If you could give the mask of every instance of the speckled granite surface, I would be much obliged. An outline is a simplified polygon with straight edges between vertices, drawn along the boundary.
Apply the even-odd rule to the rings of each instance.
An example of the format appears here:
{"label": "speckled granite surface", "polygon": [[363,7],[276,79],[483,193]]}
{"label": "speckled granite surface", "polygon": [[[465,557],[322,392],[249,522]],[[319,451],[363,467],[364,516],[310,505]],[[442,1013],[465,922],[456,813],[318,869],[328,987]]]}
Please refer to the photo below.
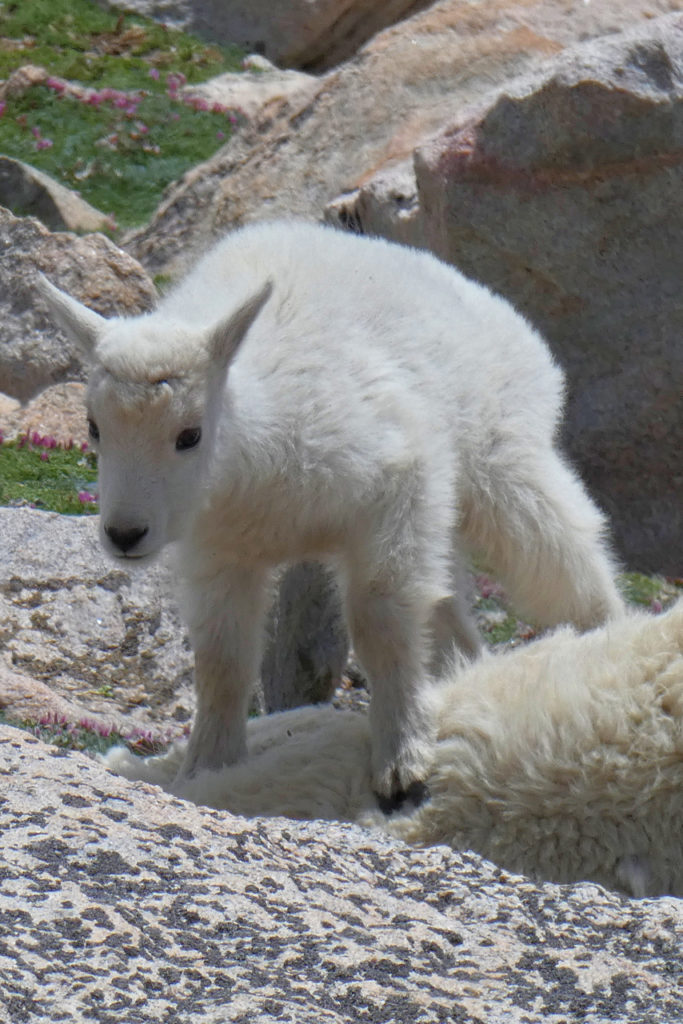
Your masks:
{"label": "speckled granite surface", "polygon": [[271,819],[250,821],[180,802],[151,787],[115,777],[85,756],[50,748],[22,732],[0,726],[0,1022],[96,1022],[102,1024],[264,1022],[375,1024],[470,1022],[474,1024],[559,1024],[577,1021],[673,1024],[683,1019],[683,902],[670,899],[629,903],[594,886],[540,887],[502,872],[478,858],[441,849],[415,851],[352,827]]}

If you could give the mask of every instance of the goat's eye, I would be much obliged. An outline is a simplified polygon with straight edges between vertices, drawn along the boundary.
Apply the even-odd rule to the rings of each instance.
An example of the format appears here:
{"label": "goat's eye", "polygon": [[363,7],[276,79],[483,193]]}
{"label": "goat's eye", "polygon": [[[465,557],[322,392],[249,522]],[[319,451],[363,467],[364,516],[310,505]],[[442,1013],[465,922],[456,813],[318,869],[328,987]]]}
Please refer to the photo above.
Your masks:
{"label": "goat's eye", "polygon": [[88,419],[89,436],[91,440],[97,442],[100,438],[100,434],[99,429],[96,424],[92,419]]}
{"label": "goat's eye", "polygon": [[176,450],[181,451],[190,449],[196,447],[201,438],[201,428],[189,428],[182,431],[178,436],[175,444]]}

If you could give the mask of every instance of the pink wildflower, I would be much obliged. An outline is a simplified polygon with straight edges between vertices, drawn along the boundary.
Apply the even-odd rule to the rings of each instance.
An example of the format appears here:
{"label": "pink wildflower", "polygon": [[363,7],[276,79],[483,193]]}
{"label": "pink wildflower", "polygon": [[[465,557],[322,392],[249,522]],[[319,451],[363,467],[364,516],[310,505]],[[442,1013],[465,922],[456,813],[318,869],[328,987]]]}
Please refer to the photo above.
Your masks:
{"label": "pink wildflower", "polygon": [[89,446],[87,442],[83,442],[80,447],[82,452],[86,452],[87,451]]}
{"label": "pink wildflower", "polygon": [[151,67],[148,73],[150,78],[154,80],[159,80],[160,75],[159,70],[155,67]]}
{"label": "pink wildflower", "polygon": [[39,138],[36,142],[36,149],[39,150],[50,148],[53,146],[53,140],[46,138]]}
{"label": "pink wildflower", "polygon": [[47,452],[46,451],[42,451],[40,455],[40,457],[41,461],[45,461],[43,462],[49,461],[49,456]]}
{"label": "pink wildflower", "polygon": [[651,611],[656,614],[662,613],[663,607],[662,602],[654,597],[651,601]]}
{"label": "pink wildflower", "polygon": [[46,86],[59,94],[63,93],[65,91],[66,85],[64,82],[58,79],[51,75],[46,82]]}
{"label": "pink wildflower", "polygon": [[225,133],[220,130],[216,132],[216,138],[220,141],[224,140],[226,136],[225,137]]}
{"label": "pink wildflower", "polygon": [[504,599],[504,592],[501,585],[484,574],[481,574],[476,577],[476,583],[480,593],[483,598],[487,598],[492,597],[500,599]]}
{"label": "pink wildflower", "polygon": [[78,492],[78,498],[82,504],[97,503],[97,495],[93,494],[87,490],[83,490]]}
{"label": "pink wildflower", "polygon": [[0,117],[3,115],[6,107],[6,105],[5,101],[0,101]]}

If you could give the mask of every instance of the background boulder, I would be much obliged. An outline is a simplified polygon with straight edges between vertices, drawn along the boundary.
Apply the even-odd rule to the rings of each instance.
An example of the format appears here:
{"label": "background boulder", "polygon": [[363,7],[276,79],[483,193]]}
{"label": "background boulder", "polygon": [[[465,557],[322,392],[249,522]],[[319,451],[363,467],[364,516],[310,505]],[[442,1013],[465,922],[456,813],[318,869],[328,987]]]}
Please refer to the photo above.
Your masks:
{"label": "background boulder", "polygon": [[320,72],[347,59],[376,32],[429,5],[433,0],[280,0],[275,4],[266,0],[99,0],[101,6],[137,12],[184,29],[210,42],[233,43],[262,54],[282,67],[297,67]]}
{"label": "background boulder", "polygon": [[681,289],[683,224],[680,141],[683,136],[683,15],[672,15],[645,29],[591,44],[559,58],[545,75],[511,85],[475,119],[459,123],[416,153],[415,167],[423,236],[433,252],[510,299],[542,333],[568,374],[570,393],[565,435],[572,456],[591,491],[611,517],[618,550],[631,567],[680,574],[683,543],[683,293]]}
{"label": "background boulder", "polygon": [[509,0],[492,4],[472,3],[467,0],[439,0],[426,10],[378,34],[346,64],[320,78],[315,92],[272,112],[236,136],[211,159],[188,172],[167,194],[149,224],[126,235],[124,245],[150,272],[176,276],[221,233],[247,222],[279,216],[322,219],[326,205],[340,194],[360,186],[380,168],[410,158],[414,149],[491,91],[514,76],[536,68],[568,46],[680,8],[679,0],[601,0],[587,5],[583,0]]}
{"label": "background boulder", "polygon": [[28,164],[0,155],[0,204],[20,216],[35,216],[49,229],[55,231],[95,232],[114,228],[113,219],[95,209],[75,192]]}
{"label": "background boulder", "polygon": [[54,283],[94,309],[106,315],[137,313],[152,309],[156,301],[156,289],[139,263],[102,234],[91,234],[80,237],[66,232],[52,233],[36,219],[16,216],[0,206],[0,391],[25,403],[51,384],[83,377],[82,361],[72,342],[57,330],[44,305],[37,297],[34,285],[38,271],[45,273]]}

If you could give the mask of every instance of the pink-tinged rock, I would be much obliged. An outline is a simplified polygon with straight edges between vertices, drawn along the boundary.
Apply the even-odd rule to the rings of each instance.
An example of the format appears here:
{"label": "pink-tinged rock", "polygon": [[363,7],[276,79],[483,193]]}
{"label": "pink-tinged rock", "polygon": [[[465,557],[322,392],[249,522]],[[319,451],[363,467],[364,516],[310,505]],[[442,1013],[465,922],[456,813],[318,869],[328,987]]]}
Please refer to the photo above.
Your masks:
{"label": "pink-tinged rock", "polygon": [[569,376],[570,390],[566,436],[570,451],[593,493],[611,515],[619,551],[631,567],[677,574],[683,563],[683,414],[683,293],[681,289],[683,249],[683,155],[683,15],[670,15],[639,29],[584,46],[557,58],[544,73],[512,83],[476,116],[458,122],[416,153],[415,166],[421,235],[435,253],[507,297],[542,331]]}

